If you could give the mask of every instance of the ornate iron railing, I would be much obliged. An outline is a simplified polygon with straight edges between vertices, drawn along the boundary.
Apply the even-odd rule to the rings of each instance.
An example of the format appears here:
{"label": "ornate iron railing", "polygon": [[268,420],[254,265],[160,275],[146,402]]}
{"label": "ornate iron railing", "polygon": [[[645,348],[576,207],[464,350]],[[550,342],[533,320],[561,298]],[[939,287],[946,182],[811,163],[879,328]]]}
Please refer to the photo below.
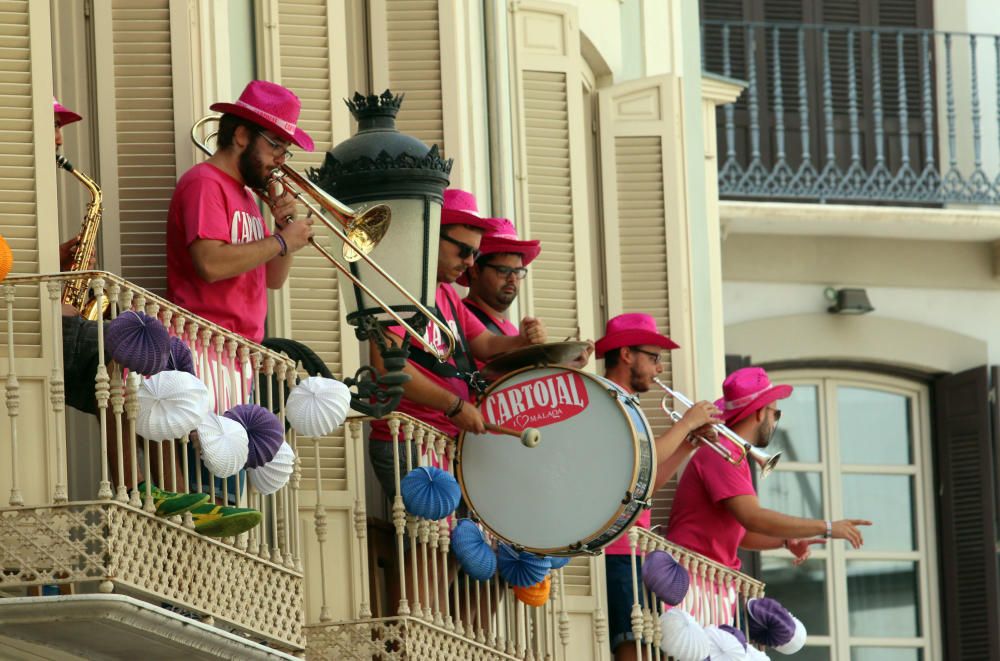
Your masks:
{"label": "ornate iron railing", "polygon": [[746,81],[746,91],[737,102],[718,109],[719,195],[728,198],[763,198],[938,205],[954,203],[1000,205],[1000,36],[915,29],[705,20],[702,25],[703,64],[706,71]]}

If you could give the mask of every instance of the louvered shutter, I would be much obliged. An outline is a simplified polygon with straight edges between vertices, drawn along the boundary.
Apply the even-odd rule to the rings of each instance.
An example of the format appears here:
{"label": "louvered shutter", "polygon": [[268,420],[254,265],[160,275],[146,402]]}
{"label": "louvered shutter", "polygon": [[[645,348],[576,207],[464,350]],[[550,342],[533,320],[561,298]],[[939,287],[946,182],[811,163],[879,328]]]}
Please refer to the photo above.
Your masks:
{"label": "louvered shutter", "polygon": [[[45,257],[40,255],[39,236],[58,237],[58,227],[56,222],[54,146],[49,127],[52,121],[50,93],[43,87],[51,84],[51,69],[36,62],[36,58],[49,58],[47,38],[44,44],[32,43],[31,20],[38,20],[38,10],[29,8],[29,1],[6,1],[0,7],[0,125],[0,142],[3,146],[4,162],[0,179],[0,202],[4,211],[0,223],[0,232],[13,251],[12,273],[28,274],[59,269],[53,244],[44,247]],[[15,293],[14,326],[15,354],[19,357],[41,358],[43,352],[40,307],[42,299],[38,286],[18,286]],[[0,317],[0,331],[7,338],[6,311]]]}
{"label": "louvered shutter", "polygon": [[[172,60],[171,10],[169,0],[112,0],[110,7],[111,19],[111,70],[97,68],[98,88],[108,85],[105,76],[111,76],[114,93],[114,131],[117,147],[115,164],[102,164],[101,174],[114,176],[118,191],[118,224],[122,277],[162,295],[166,289],[165,241],[167,212],[177,177],[174,96],[174,64]],[[114,243],[115,238],[112,233],[103,240]]]}
{"label": "louvered shutter", "polygon": [[405,94],[405,99],[396,123],[398,130],[416,137],[428,145],[437,144],[446,155],[441,67],[439,0],[372,0],[370,7],[372,81],[374,94],[387,88],[398,94]]}
{"label": "louvered shutter", "polygon": [[[593,337],[595,330],[590,295],[589,223],[586,214],[585,130],[579,33],[575,9],[561,4],[538,2],[516,2],[510,24],[514,47],[512,93],[514,97],[515,145],[516,217],[521,235],[542,241],[542,253],[533,263],[521,295],[522,313],[540,317],[546,325],[550,339],[560,340],[579,331],[582,337]],[[575,627],[582,626],[581,635],[573,637],[567,659],[592,659],[608,641],[594,643],[583,632],[593,631],[598,604],[604,601],[603,559],[578,558],[565,567],[567,603]]]}
{"label": "louvered shutter", "polygon": [[[336,14],[325,0],[281,0],[277,3],[279,41],[278,52],[279,82],[296,93],[303,103],[299,124],[314,140],[317,150],[311,153],[298,150],[293,166],[301,172],[321,165],[327,149],[347,136],[347,111],[343,104],[344,89],[332,89],[333,82],[345,78],[333,69],[335,60],[344,56],[334,43],[341,38],[330,31],[345,22],[343,16]],[[341,314],[339,302],[338,272],[319,252],[309,246],[296,253],[289,279],[288,294],[291,324],[289,336],[313,349],[335,375],[343,375],[344,367],[341,342]],[[342,429],[319,445],[324,491],[348,491],[348,454]],[[300,454],[306,491],[314,489],[316,459],[311,447]],[[316,233],[318,243],[328,250],[335,251],[340,241],[321,226]],[[357,345],[352,332],[348,331],[349,350],[357,352]]]}
{"label": "louvered shutter", "polygon": [[935,384],[936,432],[935,442],[937,459],[940,554],[942,581],[942,616],[945,627],[946,658],[1000,661],[1000,639],[997,635],[997,624],[1000,620],[1000,594],[996,545],[997,537],[992,448],[986,367],[940,378]]}

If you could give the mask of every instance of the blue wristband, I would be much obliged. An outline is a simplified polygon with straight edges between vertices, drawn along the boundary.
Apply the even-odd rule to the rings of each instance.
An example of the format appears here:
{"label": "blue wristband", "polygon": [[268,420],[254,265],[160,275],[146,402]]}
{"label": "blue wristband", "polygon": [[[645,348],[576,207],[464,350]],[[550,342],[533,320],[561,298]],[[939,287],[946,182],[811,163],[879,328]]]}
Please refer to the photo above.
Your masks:
{"label": "blue wristband", "polygon": [[279,254],[279,256],[285,256],[288,250],[287,243],[280,234],[273,234],[272,236],[277,239],[281,247]]}

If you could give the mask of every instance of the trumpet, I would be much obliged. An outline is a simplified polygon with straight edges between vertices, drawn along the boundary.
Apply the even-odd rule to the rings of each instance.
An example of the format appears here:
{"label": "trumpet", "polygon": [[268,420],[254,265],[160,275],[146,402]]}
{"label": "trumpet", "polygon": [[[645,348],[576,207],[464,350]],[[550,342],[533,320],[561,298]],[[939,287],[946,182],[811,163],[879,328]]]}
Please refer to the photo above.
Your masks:
{"label": "trumpet", "polygon": [[[719,423],[712,426],[718,433],[731,441],[741,448],[737,456],[717,441],[702,437],[698,439],[733,465],[739,465],[742,461],[752,459],[759,467],[761,480],[766,478],[777,464],[781,456],[781,452],[770,455],[748,442],[724,424]],[[653,381],[666,392],[661,401],[661,408],[674,422],[679,421],[682,416],[668,406],[667,398],[672,398],[682,403],[685,407],[690,408],[695,404],[682,394],[672,389],[654,376]]]}
{"label": "trumpet", "polygon": [[[450,358],[456,348],[456,339],[450,329],[399,283],[369,255],[385,235],[391,221],[391,211],[388,205],[377,204],[360,213],[328,194],[307,178],[284,163],[272,172],[267,191],[259,190],[254,191],[265,203],[288,192],[306,207],[310,215],[315,216],[343,243],[342,254],[346,262],[364,261],[415,307],[417,311],[438,327],[448,343],[448,350],[443,355],[374,292],[343,264],[312,237],[308,241],[339,271],[368,296],[429,353],[442,362]],[[208,144],[218,132],[212,132],[201,139],[202,128],[212,122],[218,122],[220,116],[210,115],[198,120],[191,129],[191,141],[206,155],[211,156],[213,151]],[[337,222],[330,220],[331,215]]]}

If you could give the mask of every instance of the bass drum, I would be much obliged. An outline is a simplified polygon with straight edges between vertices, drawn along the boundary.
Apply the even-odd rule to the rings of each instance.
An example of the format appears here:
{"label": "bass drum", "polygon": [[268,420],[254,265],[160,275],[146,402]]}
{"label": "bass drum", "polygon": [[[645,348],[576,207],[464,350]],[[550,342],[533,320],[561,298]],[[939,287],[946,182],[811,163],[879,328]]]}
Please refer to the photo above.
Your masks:
{"label": "bass drum", "polygon": [[531,449],[510,435],[462,433],[458,439],[455,471],[471,514],[499,539],[536,554],[569,556],[596,553],[624,533],[649,503],[655,473],[653,434],[648,422],[634,399],[608,380],[569,367],[526,368],[508,374],[492,384],[478,404],[485,421],[519,431],[532,426],[540,431],[541,442]]}

